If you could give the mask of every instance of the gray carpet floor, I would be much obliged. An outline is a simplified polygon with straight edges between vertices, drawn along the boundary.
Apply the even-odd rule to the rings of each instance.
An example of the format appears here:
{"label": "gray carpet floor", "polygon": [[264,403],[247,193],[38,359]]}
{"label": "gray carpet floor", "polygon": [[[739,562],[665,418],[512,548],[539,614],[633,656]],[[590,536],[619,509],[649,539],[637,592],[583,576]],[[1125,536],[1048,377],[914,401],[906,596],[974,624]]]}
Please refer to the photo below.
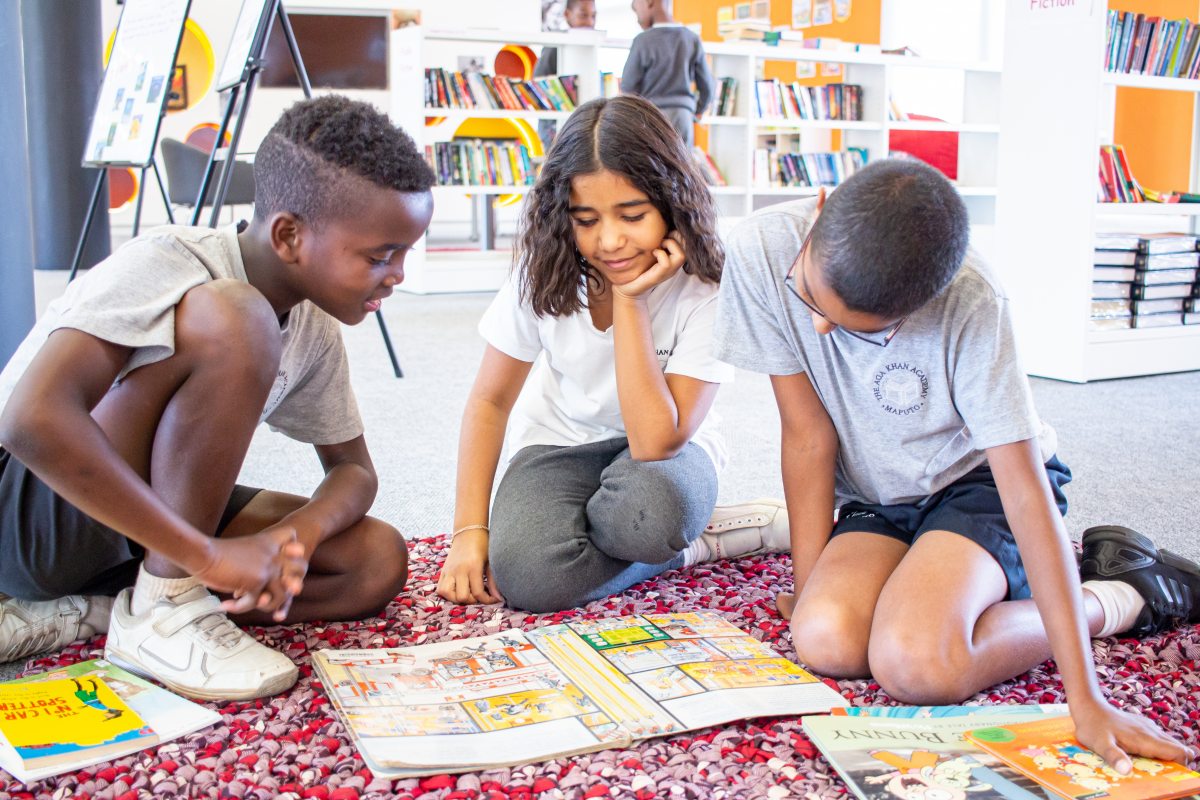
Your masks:
{"label": "gray carpet floor", "polygon": [[[373,514],[394,524],[409,537],[448,532],[452,524],[454,476],[459,420],[484,345],[474,328],[491,295],[416,296],[396,294],[383,309],[407,376],[393,379],[378,329],[372,321],[345,331],[354,383],[367,426],[367,439],[382,481]],[[1200,373],[1181,374],[1078,385],[1034,379],[1033,388],[1040,414],[1059,432],[1059,454],[1076,475],[1067,489],[1069,501],[1068,528],[1076,538],[1090,525],[1115,522],[1143,531],[1167,548],[1200,559],[1200,495],[1197,491],[1200,450]],[[717,403],[732,457],[720,483],[722,503],[763,496],[782,496],[779,468],[779,422],[767,377],[739,371],[735,383],[722,388]],[[309,450],[263,428],[256,437],[243,472],[243,481],[296,492],[309,492],[320,478],[317,460]]]}

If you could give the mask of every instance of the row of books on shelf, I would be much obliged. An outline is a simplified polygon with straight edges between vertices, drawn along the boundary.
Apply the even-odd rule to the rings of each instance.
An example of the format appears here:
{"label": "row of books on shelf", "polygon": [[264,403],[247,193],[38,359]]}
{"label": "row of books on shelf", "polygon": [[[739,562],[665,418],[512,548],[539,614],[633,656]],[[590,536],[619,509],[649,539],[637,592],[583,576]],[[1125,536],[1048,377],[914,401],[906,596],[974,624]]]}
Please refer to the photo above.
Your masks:
{"label": "row of books on shelf", "polygon": [[452,71],[440,68],[425,68],[425,104],[427,108],[550,111],[573,111],[578,101],[576,75],[553,76],[525,81],[501,76],[494,76],[475,71]]}
{"label": "row of books on shelf", "polygon": [[525,145],[515,141],[477,140],[437,142],[426,146],[426,159],[434,169],[440,185],[499,186],[531,185],[536,181],[537,169]]}
{"label": "row of books on shelf", "polygon": [[1097,233],[1095,243],[1092,291],[1091,324],[1096,329],[1142,328],[1200,324],[1200,241],[1195,235],[1171,233],[1142,235],[1121,233]]}
{"label": "row of books on shelf", "polygon": [[760,187],[813,187],[838,185],[867,164],[867,151],[863,148],[850,147],[842,151],[805,153],[779,152],[772,148],[757,148],[754,153],[753,172],[754,185]]}
{"label": "row of books on shelf", "polygon": [[1128,73],[1194,79],[1200,76],[1200,26],[1186,19],[1174,20],[1138,13],[1109,10],[1108,15],[1107,43],[1105,69],[1110,72]]}
{"label": "row of books on shelf", "polygon": [[776,79],[763,79],[755,81],[756,116],[761,119],[822,120],[856,121],[862,119],[862,87],[855,84],[836,83],[819,86],[805,86],[796,82],[784,83]]}

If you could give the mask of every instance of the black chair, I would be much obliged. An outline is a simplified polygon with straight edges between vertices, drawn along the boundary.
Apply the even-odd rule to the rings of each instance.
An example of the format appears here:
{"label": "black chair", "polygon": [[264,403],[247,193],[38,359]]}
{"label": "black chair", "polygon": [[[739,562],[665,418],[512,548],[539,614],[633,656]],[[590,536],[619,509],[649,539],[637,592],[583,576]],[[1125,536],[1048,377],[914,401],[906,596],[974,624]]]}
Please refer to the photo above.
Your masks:
{"label": "black chair", "polygon": [[[190,207],[195,205],[210,154],[202,149],[175,139],[164,137],[160,141],[169,199],[172,204]],[[255,188],[252,163],[235,160],[233,172],[224,203],[228,206],[250,204],[254,202]],[[208,207],[213,204],[220,175],[221,163],[216,163],[203,204]]]}

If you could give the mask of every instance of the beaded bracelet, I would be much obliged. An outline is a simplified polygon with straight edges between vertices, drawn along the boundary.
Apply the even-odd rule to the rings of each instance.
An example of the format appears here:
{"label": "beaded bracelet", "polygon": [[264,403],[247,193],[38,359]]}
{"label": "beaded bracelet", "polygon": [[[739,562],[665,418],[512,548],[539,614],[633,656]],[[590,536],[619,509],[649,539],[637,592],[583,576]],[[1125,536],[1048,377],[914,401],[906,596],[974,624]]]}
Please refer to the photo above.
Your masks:
{"label": "beaded bracelet", "polygon": [[484,524],[475,524],[462,527],[454,531],[451,535],[452,540],[460,534],[472,530],[481,530],[488,531],[489,527]]}

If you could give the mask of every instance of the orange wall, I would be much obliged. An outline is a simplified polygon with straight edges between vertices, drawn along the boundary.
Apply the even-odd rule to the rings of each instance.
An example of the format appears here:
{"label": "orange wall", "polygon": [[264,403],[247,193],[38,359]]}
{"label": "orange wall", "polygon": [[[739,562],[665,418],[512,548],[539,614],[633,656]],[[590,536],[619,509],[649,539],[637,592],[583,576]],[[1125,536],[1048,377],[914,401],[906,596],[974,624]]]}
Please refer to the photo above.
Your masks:
{"label": "orange wall", "polygon": [[[1190,190],[1189,179],[1194,97],[1190,93],[1127,88],[1118,88],[1113,142],[1124,145],[1132,172],[1141,185],[1157,190]],[[1200,3],[1195,0],[1109,0],[1109,8],[1120,11],[1131,11],[1174,19],[1187,18],[1195,22],[1200,14]]]}
{"label": "orange wall", "polygon": [[[881,36],[881,0],[853,0],[850,17],[846,21],[805,28],[806,37],[830,37],[859,43],[878,44]],[[738,0],[675,0],[673,11],[676,20],[684,24],[701,23],[702,39],[708,41],[722,41],[717,32],[717,8],[724,6],[733,6]],[[769,61],[764,64],[764,77],[790,82],[796,80],[795,62]],[[792,0],[770,0],[771,22],[774,26],[791,24]],[[807,83],[824,83],[842,80],[841,76],[833,78],[819,77],[803,81]],[[697,131],[697,145],[707,147],[706,137],[701,126]],[[840,146],[835,137],[834,148]]]}

